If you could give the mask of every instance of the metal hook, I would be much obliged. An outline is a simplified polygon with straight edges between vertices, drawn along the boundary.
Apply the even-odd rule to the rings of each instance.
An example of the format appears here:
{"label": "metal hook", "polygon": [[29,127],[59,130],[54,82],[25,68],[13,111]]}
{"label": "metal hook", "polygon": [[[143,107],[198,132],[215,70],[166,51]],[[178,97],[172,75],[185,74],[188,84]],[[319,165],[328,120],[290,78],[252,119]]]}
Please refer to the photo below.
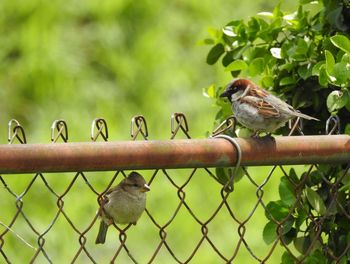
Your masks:
{"label": "metal hook", "polygon": [[[27,142],[24,130],[22,126],[20,124],[16,119],[11,119],[8,124],[8,140],[9,144],[12,144],[13,142],[16,137],[21,144],[26,144]],[[11,131],[11,129],[13,125],[14,123],[15,125]],[[19,133],[20,131],[21,135],[20,137]],[[13,136],[12,134],[13,131]]]}
{"label": "metal hook", "polygon": [[212,137],[215,138],[222,138],[228,140],[235,148],[237,152],[237,161],[234,167],[234,170],[231,170],[231,173],[229,181],[224,185],[224,190],[227,192],[232,192],[234,189],[234,185],[233,187],[234,181],[234,176],[237,175],[238,171],[239,168],[241,163],[242,153],[241,149],[238,143],[235,138],[231,137],[227,135],[220,135],[222,134],[214,136]]}
{"label": "metal hook", "polygon": [[214,129],[212,133],[212,137],[214,137],[220,134],[222,134],[227,131],[231,129],[232,127],[232,131],[235,131],[236,127],[236,120],[234,116],[232,115],[226,119]]}
{"label": "metal hook", "polygon": [[[300,134],[303,135],[303,119],[299,117],[295,118],[297,119],[292,119],[288,121],[288,127],[290,130],[288,136],[290,136],[295,132],[296,128]],[[293,120],[295,120],[294,124],[293,121]]]}
{"label": "metal hook", "polygon": [[[108,141],[108,128],[105,119],[101,118],[95,118],[92,123],[91,128],[91,140],[95,142],[100,135],[102,137],[104,141]],[[96,134],[95,132],[95,128],[97,129]]]}
{"label": "metal hook", "polygon": [[[138,115],[131,118],[131,128],[130,133],[133,140],[135,140],[140,132],[144,139],[147,139],[148,137],[148,129],[146,120],[143,115]],[[135,130],[136,127],[136,132]]]}
{"label": "metal hook", "polygon": [[[174,137],[180,129],[185,133],[188,138],[189,136],[188,134],[189,130],[188,125],[186,117],[183,113],[173,113],[171,117],[171,132]],[[176,121],[176,125],[175,127],[175,123]]]}
{"label": "metal hook", "polygon": [[[68,140],[68,129],[65,120],[61,119],[54,121],[51,126],[51,142],[56,143],[59,138],[60,136],[64,142],[67,142]],[[55,132],[56,130],[58,131],[57,136],[55,136]]]}
{"label": "metal hook", "polygon": [[[341,129],[340,121],[339,116],[335,115],[333,116],[331,116],[327,119],[326,124],[325,134],[329,135],[334,133],[336,130],[336,134],[339,134]],[[330,125],[332,121],[334,123],[332,128],[330,130]]]}

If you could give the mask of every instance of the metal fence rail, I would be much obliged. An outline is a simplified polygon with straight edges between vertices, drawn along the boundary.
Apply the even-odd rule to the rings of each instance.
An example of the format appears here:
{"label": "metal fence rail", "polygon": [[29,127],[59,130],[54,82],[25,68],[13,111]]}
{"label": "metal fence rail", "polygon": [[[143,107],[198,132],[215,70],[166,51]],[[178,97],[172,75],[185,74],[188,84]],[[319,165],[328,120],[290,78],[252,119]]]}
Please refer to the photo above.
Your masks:
{"label": "metal fence rail", "polygon": [[[94,171],[136,169],[188,168],[219,167],[235,166],[237,159],[237,149],[227,140],[220,138],[210,139],[193,139],[153,141],[138,141],[82,143],[42,144],[8,145],[0,145],[0,173],[16,173],[49,172]],[[350,160],[350,135],[335,135],[331,136],[297,136],[255,139],[251,138],[236,138],[243,154],[241,164],[246,166],[302,164],[344,163]]]}
{"label": "metal fence rail", "polygon": [[[56,144],[27,144],[23,127],[15,120],[9,122],[9,145],[0,145],[0,198],[0,262],[57,262],[63,257],[57,252],[60,245],[67,254],[64,260],[79,263],[102,263],[108,261],[120,263],[179,263],[196,263],[212,260],[228,263],[242,260],[263,263],[281,258],[282,251],[287,251],[295,262],[302,263],[314,250],[316,244],[334,262],[344,261],[350,250],[350,241],[338,252],[327,246],[321,232],[321,227],[326,224],[328,214],[334,206],[340,207],[346,221],[350,220],[350,203],[349,192],[345,198],[338,195],[340,189],[344,187],[343,180],[349,174],[350,146],[350,136],[344,135],[309,136],[290,136],[299,129],[295,122],[289,137],[254,139],[235,139],[239,146],[238,150],[228,139],[214,138],[198,140],[190,139],[187,121],[183,114],[177,113],[171,118],[171,141],[149,141],[146,120],[141,116],[133,117],[131,124],[131,136],[133,140],[140,138],[147,141],[68,143],[68,126],[63,120],[54,121],[51,130],[51,141]],[[100,197],[121,178],[126,176],[125,169],[148,169],[146,178],[152,190],[149,195],[146,213],[136,226],[115,226],[105,246],[93,245],[98,224],[97,210]],[[301,191],[315,172],[320,171],[319,165],[309,165],[302,169],[297,181],[291,176],[290,167],[281,166],[292,164],[343,164],[342,175],[336,175],[334,169],[320,175],[319,182],[327,187],[331,194],[323,215],[318,215],[312,210],[305,216],[314,226],[313,238],[301,254],[296,251],[296,246],[285,240],[284,226],[292,219],[296,209],[303,204]],[[276,219],[267,203],[277,198],[266,191],[278,193],[278,186],[272,186],[274,175],[285,178],[293,189],[293,201],[281,219]],[[230,167],[238,164],[244,177],[240,182],[236,182],[234,192],[228,192],[210,167]],[[267,244],[248,233],[257,225],[261,235],[268,218],[277,228],[276,234]],[[100,118],[93,121],[91,131],[91,141],[108,141],[107,123]],[[65,178],[64,189],[52,184],[52,174],[45,172],[75,172],[73,176],[59,177],[60,185]],[[268,169],[264,168],[265,176],[261,179],[244,166],[275,165]],[[51,217],[39,214],[34,217],[31,208],[39,203],[45,205],[51,200],[51,206],[44,209]],[[213,135],[232,130],[234,123],[228,119]],[[113,171],[101,181],[86,171]],[[84,199],[88,199],[83,218],[75,215],[76,210],[82,210],[79,202]],[[329,135],[335,133],[338,123],[333,119],[333,127],[326,128]],[[239,192],[251,202],[246,203],[235,200]],[[17,173],[34,173],[34,176],[8,175]],[[188,139],[174,139],[180,133]],[[163,216],[158,212],[168,210]],[[63,236],[65,231],[73,235]],[[66,143],[55,143],[60,140]],[[23,144],[12,144],[16,141]],[[40,192],[39,197],[33,194]],[[263,217],[261,209],[267,218]]]}

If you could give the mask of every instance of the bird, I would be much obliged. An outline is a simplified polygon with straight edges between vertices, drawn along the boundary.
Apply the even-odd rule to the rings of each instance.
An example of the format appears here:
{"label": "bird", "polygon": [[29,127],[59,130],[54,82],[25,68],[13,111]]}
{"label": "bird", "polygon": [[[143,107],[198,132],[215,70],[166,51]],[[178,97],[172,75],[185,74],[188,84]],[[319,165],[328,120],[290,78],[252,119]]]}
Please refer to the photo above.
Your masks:
{"label": "bird", "polygon": [[150,187],[146,183],[145,179],[137,172],[133,171],[117,185],[108,190],[102,197],[102,199],[98,213],[101,219],[99,230],[95,243],[98,244],[103,244],[105,241],[108,228],[111,224],[135,224],[142,214],[146,206],[146,192],[150,191]]}
{"label": "bird", "polygon": [[266,132],[270,137],[272,132],[285,125],[287,121],[293,118],[298,117],[309,120],[319,121],[319,119],[315,118],[299,112],[290,105],[283,101],[279,98],[258,86],[248,79],[240,78],[231,81],[220,95],[220,97],[226,97],[232,105],[232,110],[238,122],[249,129],[254,130],[253,137],[258,137],[260,132]]}

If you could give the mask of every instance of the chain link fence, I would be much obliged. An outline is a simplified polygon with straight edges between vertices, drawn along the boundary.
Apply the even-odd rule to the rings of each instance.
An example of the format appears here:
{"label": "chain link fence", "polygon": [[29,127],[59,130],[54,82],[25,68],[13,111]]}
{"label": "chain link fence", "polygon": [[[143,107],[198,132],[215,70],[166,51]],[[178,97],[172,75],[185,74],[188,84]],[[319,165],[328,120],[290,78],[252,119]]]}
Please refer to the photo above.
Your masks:
{"label": "chain link fence", "polygon": [[[182,169],[162,169],[141,171],[152,191],[148,193],[146,210],[136,225],[118,226],[109,230],[106,243],[102,245],[94,245],[99,223],[97,213],[102,195],[111,187],[127,176],[128,172],[121,170],[110,172],[90,172],[62,173],[6,174],[0,176],[0,255],[1,263],[67,263],[104,263],[108,262],[125,263],[279,263],[287,251],[291,263],[303,263],[318,248],[332,263],[346,263],[349,256],[350,242],[349,237],[341,246],[335,247],[329,246],[329,238],[323,231],[331,223],[330,218],[335,216],[333,212],[335,207],[341,212],[345,226],[349,225],[350,215],[349,187],[344,180],[349,178],[349,164],[343,164],[341,170],[335,170],[330,166],[326,170],[320,165],[258,167],[248,167],[236,166],[236,170],[229,170],[229,175],[234,176],[234,191],[227,191],[227,185],[217,178],[215,169],[204,168]],[[171,117],[170,139],[182,137],[190,139],[190,131],[185,115],[177,113]],[[306,188],[311,194],[306,197],[314,196],[313,188],[308,188],[310,179],[329,191],[327,203],[316,205],[318,201],[315,197],[314,208],[309,208],[306,204],[303,194]],[[131,122],[131,139],[136,140],[148,140],[149,136],[146,120],[143,116],[135,116]],[[91,132],[91,141],[108,141],[109,137],[106,120],[99,118],[92,121]],[[18,121],[10,120],[8,138],[9,144],[26,144],[25,131]],[[64,120],[56,120],[51,126],[51,142],[68,142],[68,126]],[[302,231],[309,234],[308,241],[300,239],[291,243],[287,236],[298,224]],[[235,121],[230,117],[213,132],[214,137],[234,129]],[[327,135],[335,134],[339,129],[339,120],[332,118],[327,123]],[[290,126],[290,135],[297,133],[303,135],[298,120]],[[300,208],[304,208],[306,213],[303,218],[307,224],[297,223],[295,214],[301,214]],[[282,201],[284,196],[288,196],[288,206],[280,207],[282,211],[275,210],[274,206]],[[236,178],[239,170],[240,178]]]}

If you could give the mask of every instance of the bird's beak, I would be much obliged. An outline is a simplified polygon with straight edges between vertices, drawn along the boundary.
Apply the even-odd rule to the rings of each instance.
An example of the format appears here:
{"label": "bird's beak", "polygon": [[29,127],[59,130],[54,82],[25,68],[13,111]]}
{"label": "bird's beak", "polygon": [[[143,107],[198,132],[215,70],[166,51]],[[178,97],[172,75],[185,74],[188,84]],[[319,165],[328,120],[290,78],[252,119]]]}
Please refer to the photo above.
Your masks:
{"label": "bird's beak", "polygon": [[222,93],[221,92],[220,97],[228,97],[228,90],[227,89]]}
{"label": "bird's beak", "polygon": [[142,192],[146,192],[150,191],[150,187],[146,184],[144,184],[143,188],[142,186],[140,191]]}

